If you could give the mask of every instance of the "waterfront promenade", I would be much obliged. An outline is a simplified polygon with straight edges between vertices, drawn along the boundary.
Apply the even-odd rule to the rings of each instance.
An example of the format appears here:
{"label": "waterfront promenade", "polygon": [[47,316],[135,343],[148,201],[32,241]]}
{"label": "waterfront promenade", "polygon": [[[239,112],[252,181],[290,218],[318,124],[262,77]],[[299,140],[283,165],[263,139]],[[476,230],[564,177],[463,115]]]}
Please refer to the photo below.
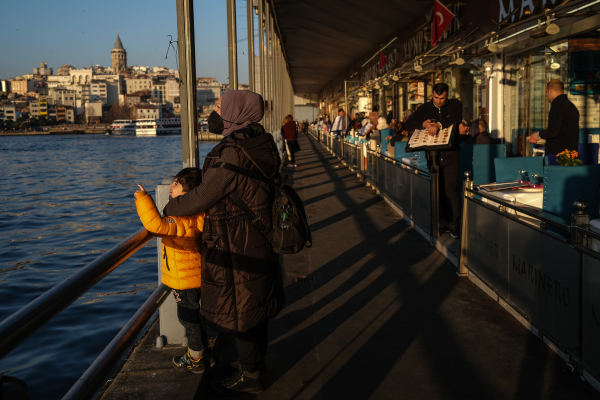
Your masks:
{"label": "waterfront promenade", "polygon": [[[359,182],[356,176],[313,139],[303,136],[300,140],[301,152],[296,155],[298,166],[293,172],[291,182],[304,201],[313,233],[314,246],[298,254],[283,257],[287,302],[285,309],[270,325],[267,364],[269,368],[268,390],[255,398],[267,400],[299,399],[596,399],[599,395],[590,385],[564,370],[562,359],[469,280],[455,276],[456,268],[405,221],[372,189]],[[153,350],[154,334],[149,334],[145,346],[139,346],[102,399],[211,398],[207,378],[178,373],[172,368],[170,359],[182,349]],[[234,356],[229,342],[223,341],[222,361]],[[222,362],[212,378],[221,377]]]}

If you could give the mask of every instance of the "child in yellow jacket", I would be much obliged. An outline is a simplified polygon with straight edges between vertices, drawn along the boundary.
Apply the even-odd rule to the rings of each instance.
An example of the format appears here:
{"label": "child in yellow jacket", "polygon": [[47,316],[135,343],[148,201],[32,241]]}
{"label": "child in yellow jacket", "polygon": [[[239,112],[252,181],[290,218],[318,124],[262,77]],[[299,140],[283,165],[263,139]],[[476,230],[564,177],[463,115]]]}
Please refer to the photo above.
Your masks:
{"label": "child in yellow jacket", "polygon": [[[177,369],[201,374],[208,366],[214,366],[215,362],[209,351],[205,325],[200,315],[201,258],[199,253],[199,249],[204,222],[204,213],[187,217],[161,217],[159,212],[152,198],[140,184],[140,190],[135,192],[137,212],[145,228],[154,235],[162,238],[162,282],[173,290],[177,306],[178,319],[185,329],[188,342],[188,350],[185,355],[174,357],[173,361]],[[185,168],[176,175],[175,180],[170,186],[170,198],[175,198],[191,190],[200,184],[202,180],[201,170],[197,168]]]}

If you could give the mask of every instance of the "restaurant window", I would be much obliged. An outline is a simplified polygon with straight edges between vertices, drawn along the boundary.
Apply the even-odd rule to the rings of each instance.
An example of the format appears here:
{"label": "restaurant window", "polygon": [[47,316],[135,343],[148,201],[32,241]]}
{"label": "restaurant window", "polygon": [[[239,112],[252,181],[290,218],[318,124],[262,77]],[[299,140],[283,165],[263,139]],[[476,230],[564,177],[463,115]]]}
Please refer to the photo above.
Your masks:
{"label": "restaurant window", "polygon": [[[570,40],[536,48],[524,54],[508,57],[505,67],[504,79],[500,82],[504,85],[504,102],[507,111],[504,122],[506,129],[505,136],[509,152],[525,156],[532,156],[532,147],[526,140],[531,134],[547,129],[548,116],[550,108],[546,95],[546,84],[553,79],[560,79],[565,85],[565,92],[580,110],[585,107],[587,93],[578,93],[584,86],[575,86],[579,79],[574,79],[573,72],[577,70],[572,65],[579,60],[572,53],[574,49]],[[590,87],[593,93],[593,82]],[[584,126],[581,119],[580,126]],[[587,91],[587,82],[584,87]],[[589,77],[588,71],[585,78]],[[600,70],[599,66],[596,71]]]}
{"label": "restaurant window", "polygon": [[408,83],[408,95],[407,93],[408,102],[407,100],[408,105],[407,109],[416,110],[417,106],[425,102],[425,88],[426,82],[422,80],[410,80]]}

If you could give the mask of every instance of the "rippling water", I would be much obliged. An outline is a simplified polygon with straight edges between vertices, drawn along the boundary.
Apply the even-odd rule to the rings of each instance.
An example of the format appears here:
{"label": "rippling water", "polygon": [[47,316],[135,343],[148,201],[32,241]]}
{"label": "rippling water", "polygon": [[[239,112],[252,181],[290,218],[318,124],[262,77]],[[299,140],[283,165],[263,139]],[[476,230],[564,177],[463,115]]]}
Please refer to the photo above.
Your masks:
{"label": "rippling water", "polygon": [[[133,194],[140,182],[151,194],[165,176],[174,175],[181,169],[181,136],[147,137],[116,137],[101,135],[73,135],[69,136],[44,136],[0,137],[0,300],[0,320],[4,319],[142,227],[135,210]],[[156,241],[152,240],[112,273],[11,353],[0,361],[0,373],[22,378],[28,383],[31,399],[60,399],[140,306],[157,284]],[[215,143],[200,142],[201,161]]]}

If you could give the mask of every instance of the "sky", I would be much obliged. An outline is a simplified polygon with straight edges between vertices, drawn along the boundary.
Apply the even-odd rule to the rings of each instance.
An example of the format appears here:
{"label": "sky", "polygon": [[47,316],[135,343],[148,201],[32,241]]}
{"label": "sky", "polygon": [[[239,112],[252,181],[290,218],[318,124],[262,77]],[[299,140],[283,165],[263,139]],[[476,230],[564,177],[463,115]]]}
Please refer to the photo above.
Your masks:
{"label": "sky", "polygon": [[[165,60],[170,35],[177,41],[176,0],[161,1],[155,0],[142,1],[138,0],[21,0],[17,1],[2,1],[2,22],[0,26],[0,79],[7,79],[30,73],[44,61],[55,71],[65,63],[80,69],[92,65],[111,66],[111,51],[114,46],[118,31],[127,55],[128,66],[162,66],[177,69],[175,55],[171,48]],[[197,77],[213,77],[224,83],[228,83],[228,71],[226,5],[226,0],[195,0],[194,4],[196,63]],[[247,16],[245,0],[237,0],[238,75],[240,83],[248,83]]]}

